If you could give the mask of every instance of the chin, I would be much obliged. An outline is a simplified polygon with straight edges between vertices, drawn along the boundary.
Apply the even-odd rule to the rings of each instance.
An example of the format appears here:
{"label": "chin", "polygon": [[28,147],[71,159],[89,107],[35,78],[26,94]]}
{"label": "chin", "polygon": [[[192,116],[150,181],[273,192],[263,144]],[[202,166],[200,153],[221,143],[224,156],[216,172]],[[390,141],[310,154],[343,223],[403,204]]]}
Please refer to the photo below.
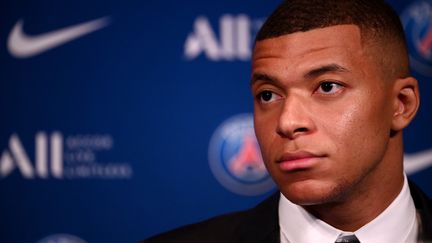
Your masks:
{"label": "chin", "polygon": [[303,206],[312,205],[316,205],[330,203],[338,201],[344,194],[341,186],[314,180],[315,181],[304,181],[291,183],[287,185],[280,185],[280,189],[283,195],[289,200],[293,203],[299,205]]}

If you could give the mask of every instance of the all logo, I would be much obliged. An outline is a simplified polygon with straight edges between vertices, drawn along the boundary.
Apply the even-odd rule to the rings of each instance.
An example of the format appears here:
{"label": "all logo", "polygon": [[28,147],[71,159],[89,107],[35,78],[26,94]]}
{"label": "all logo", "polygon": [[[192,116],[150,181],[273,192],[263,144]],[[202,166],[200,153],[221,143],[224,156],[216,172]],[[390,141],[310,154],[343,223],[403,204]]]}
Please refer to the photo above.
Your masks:
{"label": "all logo", "polygon": [[62,179],[82,179],[86,178],[101,179],[127,179],[132,177],[133,171],[130,163],[109,161],[110,162],[101,162],[98,158],[98,154],[113,151],[114,141],[111,135],[107,134],[82,134],[65,136],[60,132],[54,132],[51,134],[44,132],[39,132],[35,135],[34,152],[34,158],[30,158],[28,151],[30,146],[26,149],[21,140],[17,134],[12,134],[8,143],[8,148],[4,149],[0,158],[0,179],[6,178],[15,172],[21,174],[24,179],[33,179],[38,178],[45,179],[49,178]]}
{"label": "all logo", "polygon": [[[53,133],[50,138],[50,149],[51,153],[48,153],[48,142],[47,133],[41,132],[36,135],[35,142],[35,167],[33,167],[28,155],[21,142],[18,136],[14,134],[10,137],[9,144],[9,150],[4,150],[0,158],[0,178],[8,176],[16,167],[19,170],[24,178],[33,178],[36,176],[42,178],[47,178],[49,174],[57,178],[61,178],[63,175],[63,165],[62,156],[63,152],[62,143],[63,143],[61,134],[57,132]],[[49,156],[51,158],[50,171],[48,167]]]}
{"label": "all logo", "polygon": [[256,20],[251,20],[247,15],[242,14],[238,15],[225,15],[220,18],[218,28],[214,28],[207,17],[201,16],[196,19],[193,25],[193,30],[188,36],[185,42],[184,50],[184,54],[187,59],[190,60],[194,59],[201,55],[203,55],[211,61],[228,61],[241,60],[246,61],[250,59],[251,55],[251,49],[254,36],[264,22],[260,19]]}
{"label": "all logo", "polygon": [[210,141],[209,150],[209,165],[216,179],[227,189],[237,194],[250,196],[263,194],[273,189],[275,186],[264,165],[254,131],[253,122],[253,116],[250,114],[240,114],[229,119],[222,123],[215,131]]}
{"label": "all logo", "polygon": [[421,1],[417,1],[407,7],[401,16],[401,19],[405,29],[410,55],[410,60],[412,68],[416,71],[424,75],[432,77],[432,0],[423,0]]}

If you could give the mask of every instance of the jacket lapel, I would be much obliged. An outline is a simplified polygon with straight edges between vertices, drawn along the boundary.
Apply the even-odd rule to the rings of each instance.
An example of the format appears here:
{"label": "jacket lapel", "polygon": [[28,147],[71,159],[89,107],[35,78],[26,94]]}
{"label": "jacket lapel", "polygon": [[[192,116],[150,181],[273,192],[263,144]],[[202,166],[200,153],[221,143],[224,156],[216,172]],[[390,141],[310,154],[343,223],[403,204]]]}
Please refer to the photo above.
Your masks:
{"label": "jacket lapel", "polygon": [[278,208],[279,202],[280,192],[276,192],[270,197],[252,209],[250,211],[244,219],[241,227],[239,228],[236,242],[241,243],[280,243],[279,229]]}
{"label": "jacket lapel", "polygon": [[421,221],[421,226],[419,234],[419,240],[421,240],[425,242],[432,242],[432,203],[428,198],[415,184],[410,181],[409,180],[409,185],[412,197],[417,211],[420,215]]}

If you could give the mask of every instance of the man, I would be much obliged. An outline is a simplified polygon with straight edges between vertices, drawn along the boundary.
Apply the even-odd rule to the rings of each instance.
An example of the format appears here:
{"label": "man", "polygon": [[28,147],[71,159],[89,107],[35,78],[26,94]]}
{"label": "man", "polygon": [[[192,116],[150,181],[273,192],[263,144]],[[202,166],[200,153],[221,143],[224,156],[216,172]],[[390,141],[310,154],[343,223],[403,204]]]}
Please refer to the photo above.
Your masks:
{"label": "man", "polygon": [[403,146],[402,131],[413,119],[419,106],[419,94],[417,81],[409,75],[407,51],[402,27],[398,17],[383,0],[291,0],[283,2],[267,20],[258,34],[254,48],[251,87],[254,98],[254,115],[255,129],[265,164],[280,191],[253,209],[222,216],[200,223],[184,227],[151,239],[144,242],[242,242],[246,243],[271,242],[363,242],[432,242],[432,204],[420,190],[408,182],[403,171]]}

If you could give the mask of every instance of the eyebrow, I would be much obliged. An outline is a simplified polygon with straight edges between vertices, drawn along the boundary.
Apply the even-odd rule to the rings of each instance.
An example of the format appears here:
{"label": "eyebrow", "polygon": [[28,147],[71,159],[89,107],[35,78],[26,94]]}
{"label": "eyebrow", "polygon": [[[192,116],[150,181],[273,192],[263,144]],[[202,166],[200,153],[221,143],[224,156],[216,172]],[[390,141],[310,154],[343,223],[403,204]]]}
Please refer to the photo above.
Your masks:
{"label": "eyebrow", "polygon": [[324,65],[317,68],[311,70],[307,72],[304,76],[304,78],[309,79],[318,77],[327,73],[345,73],[350,71],[346,68],[338,64],[327,64],[329,65]]}
{"label": "eyebrow", "polygon": [[261,81],[267,82],[270,83],[278,83],[278,80],[275,78],[269,75],[262,73],[254,73],[250,82],[250,86],[253,86],[256,82]]}
{"label": "eyebrow", "polygon": [[[329,64],[318,67],[311,70],[304,74],[303,77],[306,79],[312,79],[318,77],[327,73],[344,73],[349,72],[349,69],[345,68],[338,64],[334,63],[330,64]],[[250,86],[253,86],[256,82],[261,81],[274,84],[279,83],[279,80],[276,78],[264,73],[254,73],[250,82]]]}
{"label": "eyebrow", "polygon": [[[350,70],[338,64],[332,64],[324,65],[313,69],[304,74],[304,78],[306,79],[310,79],[318,77],[327,73],[343,73],[350,72]],[[267,74],[261,73],[254,73],[250,82],[251,86],[257,82],[260,81],[271,83],[279,83],[278,79]]]}

